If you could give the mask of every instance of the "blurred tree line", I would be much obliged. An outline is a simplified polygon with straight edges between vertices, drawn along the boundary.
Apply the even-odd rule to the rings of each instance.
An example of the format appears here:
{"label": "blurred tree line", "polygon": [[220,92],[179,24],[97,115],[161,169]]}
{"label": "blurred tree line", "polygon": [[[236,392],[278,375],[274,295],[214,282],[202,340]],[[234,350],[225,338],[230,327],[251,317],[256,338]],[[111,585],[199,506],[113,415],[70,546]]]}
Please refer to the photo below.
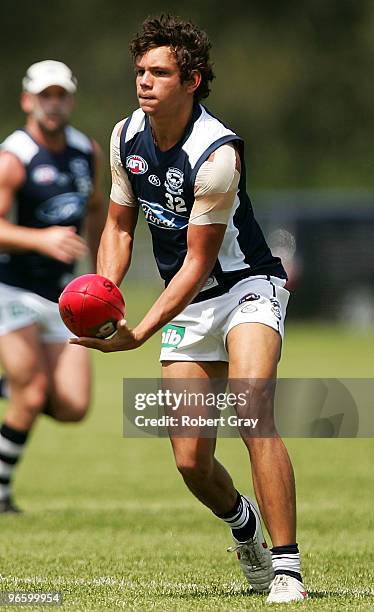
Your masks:
{"label": "blurred tree line", "polygon": [[[128,53],[128,43],[144,18],[164,12],[171,12],[193,20],[206,29],[213,43],[212,55],[216,76],[210,97],[206,103],[211,110],[245,138],[250,188],[335,187],[374,187],[373,148],[370,135],[374,132],[373,76],[374,56],[374,2],[370,0],[235,0],[217,2],[212,0],[190,0],[186,3],[151,1],[132,3],[121,0],[0,0],[1,43],[0,66],[0,139],[22,124],[23,118],[18,103],[21,80],[29,64],[42,59],[59,59],[70,65],[80,81],[73,124],[95,137],[102,145],[107,159],[109,136],[114,124],[136,107],[133,70]],[[106,171],[106,185],[108,189],[110,174]]]}

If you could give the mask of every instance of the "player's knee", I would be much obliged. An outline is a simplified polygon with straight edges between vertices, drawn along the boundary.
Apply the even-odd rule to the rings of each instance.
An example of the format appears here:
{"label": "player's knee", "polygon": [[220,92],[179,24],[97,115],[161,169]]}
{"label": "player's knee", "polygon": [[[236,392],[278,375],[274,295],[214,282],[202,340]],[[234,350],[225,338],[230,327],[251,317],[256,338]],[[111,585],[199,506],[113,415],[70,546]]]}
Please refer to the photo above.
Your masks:
{"label": "player's knee", "polygon": [[268,449],[271,448],[270,452],[274,455],[278,452],[279,444],[284,445],[278,433],[273,429],[271,433],[268,427],[262,433],[258,436],[254,436],[242,437],[250,456],[251,461],[261,461],[265,453],[269,452]]}
{"label": "player's knee", "polygon": [[176,460],[177,468],[184,480],[189,481],[197,481],[204,480],[208,479],[211,475],[213,470],[213,461],[209,458],[184,457]]}
{"label": "player's knee", "polygon": [[271,401],[274,396],[275,386],[275,382],[271,379],[261,379],[257,377],[253,377],[248,384],[240,383],[240,385],[233,386],[233,391],[238,396],[246,396],[246,404],[238,403],[238,405],[258,404],[260,405]]}
{"label": "player's knee", "polygon": [[52,415],[56,420],[64,422],[79,422],[83,420],[86,416],[88,411],[89,405],[89,399],[76,397],[74,400],[71,399],[63,401],[56,401],[54,409]]}
{"label": "player's knee", "polygon": [[88,410],[88,404],[81,405],[72,407],[69,413],[70,416],[69,421],[72,422],[78,422],[83,421],[87,414]]}
{"label": "player's knee", "polygon": [[[274,387],[271,381],[256,381],[255,385],[250,386],[246,393],[246,402],[242,404],[237,404],[236,408],[237,416],[242,419],[256,419],[256,433],[259,435],[272,435],[274,427]],[[245,430],[243,435],[246,435]]]}
{"label": "player's knee", "polygon": [[32,377],[26,384],[17,386],[18,395],[21,399],[20,403],[25,411],[33,415],[42,411],[48,396],[48,383],[47,376],[43,373],[39,372]]}

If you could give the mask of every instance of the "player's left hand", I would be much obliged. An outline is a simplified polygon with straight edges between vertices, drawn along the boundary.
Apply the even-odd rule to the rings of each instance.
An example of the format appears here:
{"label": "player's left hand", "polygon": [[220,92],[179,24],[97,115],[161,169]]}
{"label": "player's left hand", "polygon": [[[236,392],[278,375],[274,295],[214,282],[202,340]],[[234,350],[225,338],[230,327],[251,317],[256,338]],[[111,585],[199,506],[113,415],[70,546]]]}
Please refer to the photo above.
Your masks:
{"label": "player's left hand", "polygon": [[73,338],[69,340],[69,344],[74,344],[90,348],[96,349],[102,352],[110,352],[132,350],[139,347],[142,343],[141,341],[137,339],[133,331],[127,325],[126,320],[122,319],[117,324],[117,331],[110,339],[103,339],[87,337]]}

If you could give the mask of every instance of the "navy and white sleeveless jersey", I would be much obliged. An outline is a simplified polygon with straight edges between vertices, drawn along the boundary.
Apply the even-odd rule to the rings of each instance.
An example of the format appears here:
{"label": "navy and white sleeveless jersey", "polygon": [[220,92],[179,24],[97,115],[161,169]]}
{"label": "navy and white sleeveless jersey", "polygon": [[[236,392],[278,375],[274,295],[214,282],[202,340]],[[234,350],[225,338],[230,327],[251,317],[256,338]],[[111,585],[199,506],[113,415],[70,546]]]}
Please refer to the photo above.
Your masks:
{"label": "navy and white sleeveless jersey", "polygon": [[[54,153],[36,143],[28,133],[22,129],[15,131],[2,143],[0,150],[10,152],[17,156],[25,167],[26,179],[15,195],[15,221],[18,225],[33,228],[46,228],[50,226],[75,226],[80,233],[88,201],[93,189],[94,165],[93,146],[91,140],[81,132],[68,125],[66,129],[66,147],[62,152]],[[53,301],[57,301],[62,289],[73,278],[74,264],[66,264],[33,251],[0,254],[0,282],[29,290]]]}
{"label": "navy and white sleeveless jersey", "polygon": [[191,212],[194,202],[194,184],[199,168],[217,148],[231,142],[239,152],[241,161],[241,174],[238,189],[218,257],[210,278],[194,302],[211,298],[226,292],[238,281],[252,275],[270,275],[288,278],[279,258],[273,257],[267,245],[262,232],[254,217],[251,203],[246,191],[246,184],[243,142],[235,133],[226,127],[202,105],[195,105],[191,120],[181,141],[167,151],[162,152],[155,146],[148,118],[141,109],[136,110],[124,123],[120,138],[120,152],[121,162],[127,174],[136,201],[143,211],[151,232],[155,258],[161,276],[167,285],[181,267],[187,252],[187,231]]}

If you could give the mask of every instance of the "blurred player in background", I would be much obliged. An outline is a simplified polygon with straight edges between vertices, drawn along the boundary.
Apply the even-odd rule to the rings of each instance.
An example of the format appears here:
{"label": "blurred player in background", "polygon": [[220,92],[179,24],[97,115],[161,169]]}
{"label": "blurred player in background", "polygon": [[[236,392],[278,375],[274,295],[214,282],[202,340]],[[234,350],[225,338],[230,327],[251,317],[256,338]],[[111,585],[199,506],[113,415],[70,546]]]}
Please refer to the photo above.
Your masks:
{"label": "blurred player in background", "polygon": [[[0,512],[19,512],[12,499],[11,484],[14,471],[23,452],[26,440],[37,417],[43,411],[59,421],[71,422],[80,421],[86,413],[90,399],[90,363],[86,349],[66,344],[69,333],[59,317],[57,301],[62,289],[73,278],[75,263],[89,251],[94,262],[105,218],[103,199],[98,186],[98,173],[101,155],[98,144],[68,124],[73,107],[77,82],[70,69],[62,62],[47,60],[31,65],[23,80],[21,106],[27,117],[25,128],[16,130],[1,144],[0,157],[0,360],[5,376],[1,381],[10,400],[0,430]],[[5,218],[14,205],[15,224]],[[80,235],[85,228],[88,245]]]}
{"label": "blurred player in background", "polygon": [[[261,418],[273,410],[274,383],[281,346],[288,295],[285,285],[287,276],[279,258],[273,257],[254,218],[250,200],[246,194],[243,144],[241,139],[198,103],[209,94],[209,84],[213,77],[209,56],[210,43],[205,33],[192,24],[169,16],[144,21],[142,32],[132,42],[131,49],[136,71],[136,85],[140,108],[115,126],[111,142],[112,188],[109,212],[98,255],[98,272],[119,285],[128,269],[139,208],[143,210],[152,235],[154,254],[166,288],[140,323],[131,331],[122,320],[115,336],[110,340],[80,339],[71,342],[105,351],[130,350],[138,347],[165,325],[161,353],[163,377],[169,382],[176,379],[225,380],[245,379],[249,394],[248,409]],[[237,491],[228,472],[214,457],[216,440],[205,437],[171,437],[176,464],[191,492],[231,528],[242,571],[256,592],[270,592],[267,602],[286,602],[305,599],[306,595],[301,576],[299,550],[296,541],[296,519],[294,475],[287,451],[279,436],[255,437],[241,433],[250,455],[255,494],[273,543],[271,553],[267,547],[255,504]]]}

